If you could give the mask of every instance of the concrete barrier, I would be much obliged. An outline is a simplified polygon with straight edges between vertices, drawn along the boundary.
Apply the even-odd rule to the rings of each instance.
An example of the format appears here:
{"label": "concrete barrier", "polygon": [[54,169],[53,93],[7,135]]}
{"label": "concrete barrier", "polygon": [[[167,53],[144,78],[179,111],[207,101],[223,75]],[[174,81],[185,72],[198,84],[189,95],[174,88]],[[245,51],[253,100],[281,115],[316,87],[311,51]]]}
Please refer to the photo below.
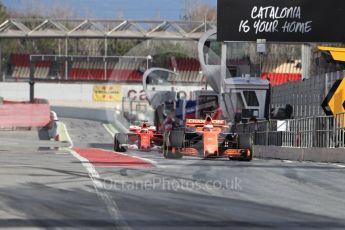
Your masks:
{"label": "concrete barrier", "polygon": [[[133,100],[140,100],[145,101],[146,99],[142,84],[141,83],[133,84],[117,84],[106,82],[97,84],[89,83],[45,83],[37,82],[35,85],[35,98],[45,98],[51,100],[94,102],[93,94],[94,90],[94,86],[105,85],[115,85],[119,86],[120,90],[120,97],[124,97],[129,98]],[[0,82],[0,97],[12,100],[27,100],[29,97],[29,84],[25,82]],[[176,92],[180,92],[187,96],[187,98],[191,98],[191,92],[195,90],[199,90],[204,86],[182,85],[177,85],[173,87]],[[171,86],[161,86],[167,90],[171,90]]]}
{"label": "concrete barrier", "polygon": [[103,122],[110,123],[114,124],[119,132],[128,132],[129,123],[121,116],[117,114],[115,110],[106,109],[84,108],[71,107],[63,106],[51,106],[52,110],[56,112],[59,117],[71,118],[80,119],[91,120]]}
{"label": "concrete barrier", "polygon": [[254,156],[260,158],[277,159],[297,161],[310,161],[315,162],[336,163],[345,163],[345,149],[339,148],[292,148],[272,146],[254,146]]}
{"label": "concrete barrier", "polygon": [[308,149],[305,149],[303,157],[303,160],[307,161],[326,162],[341,163],[345,163],[345,149],[339,148],[312,148]]}
{"label": "concrete barrier", "polygon": [[0,129],[10,130],[24,128],[39,128],[44,127],[48,125],[50,120],[50,108],[49,104],[42,100],[38,100],[34,103],[24,102],[17,102],[5,101],[0,107]]}

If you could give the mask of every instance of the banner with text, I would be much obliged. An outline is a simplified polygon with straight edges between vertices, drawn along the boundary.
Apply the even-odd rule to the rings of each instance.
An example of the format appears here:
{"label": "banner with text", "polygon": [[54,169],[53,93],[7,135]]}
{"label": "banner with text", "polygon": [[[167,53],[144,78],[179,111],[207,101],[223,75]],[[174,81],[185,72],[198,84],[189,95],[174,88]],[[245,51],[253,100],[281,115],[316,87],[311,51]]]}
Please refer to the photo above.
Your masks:
{"label": "banner with text", "polygon": [[122,89],[120,85],[95,85],[93,88],[93,100],[99,102],[106,102],[121,101],[122,99]]}
{"label": "banner with text", "polygon": [[217,35],[219,41],[255,41],[258,39],[266,39],[267,41],[294,42],[345,42],[345,30],[341,29],[343,24],[342,19],[345,15],[345,1],[341,0],[328,0],[326,1],[314,0],[224,0],[218,0],[218,28]]}

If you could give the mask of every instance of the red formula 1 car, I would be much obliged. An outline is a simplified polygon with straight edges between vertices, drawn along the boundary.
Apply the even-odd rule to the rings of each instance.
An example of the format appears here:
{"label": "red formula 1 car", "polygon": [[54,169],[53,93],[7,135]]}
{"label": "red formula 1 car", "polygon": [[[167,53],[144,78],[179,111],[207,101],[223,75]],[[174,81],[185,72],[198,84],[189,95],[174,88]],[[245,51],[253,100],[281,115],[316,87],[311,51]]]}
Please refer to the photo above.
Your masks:
{"label": "red formula 1 car", "polygon": [[130,133],[125,134],[123,133],[119,133],[115,134],[114,139],[114,151],[121,152],[125,152],[128,148],[132,148],[136,150],[146,151],[150,151],[153,147],[158,146],[162,146],[163,138],[162,134],[156,134],[156,126],[151,126],[148,122],[144,121],[137,125],[130,126]]}
{"label": "red formula 1 car", "polygon": [[186,126],[182,129],[176,129],[165,135],[163,146],[163,153],[166,158],[182,158],[183,155],[198,156],[203,158],[218,157],[227,157],[231,159],[241,159],[249,161],[252,159],[252,143],[250,135],[240,135],[228,132],[229,129],[224,120],[214,120],[208,115],[205,120],[199,119],[187,119]]}

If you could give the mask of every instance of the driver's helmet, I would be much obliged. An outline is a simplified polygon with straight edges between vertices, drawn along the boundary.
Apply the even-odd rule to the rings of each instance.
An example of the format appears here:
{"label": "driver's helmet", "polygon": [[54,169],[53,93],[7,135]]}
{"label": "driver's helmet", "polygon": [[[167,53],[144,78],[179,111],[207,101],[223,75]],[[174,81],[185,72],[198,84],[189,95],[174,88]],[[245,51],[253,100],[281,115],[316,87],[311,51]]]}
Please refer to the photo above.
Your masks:
{"label": "driver's helmet", "polygon": [[149,133],[149,130],[145,128],[146,129],[141,129],[140,133]]}
{"label": "driver's helmet", "polygon": [[213,125],[212,124],[208,124],[204,126],[204,131],[212,131],[213,129]]}

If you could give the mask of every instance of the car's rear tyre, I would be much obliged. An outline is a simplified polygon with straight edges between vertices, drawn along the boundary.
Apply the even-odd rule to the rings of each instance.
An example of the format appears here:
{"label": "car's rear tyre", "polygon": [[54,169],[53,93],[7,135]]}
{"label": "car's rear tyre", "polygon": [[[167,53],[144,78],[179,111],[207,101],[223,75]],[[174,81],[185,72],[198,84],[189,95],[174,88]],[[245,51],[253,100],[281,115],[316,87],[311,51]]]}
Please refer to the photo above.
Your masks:
{"label": "car's rear tyre", "polygon": [[[175,147],[168,146],[166,141],[164,141],[163,146],[163,154],[164,158],[169,159],[181,159],[183,156],[183,152],[182,154],[180,150],[182,146],[181,144],[181,147]],[[176,141],[181,141],[177,139],[173,139],[176,137],[172,137],[172,139],[170,134],[169,136],[169,143],[172,143],[171,140],[173,140],[173,143],[177,144],[179,143]]]}
{"label": "car's rear tyre", "polygon": [[141,139],[139,135],[138,140],[138,146],[137,146],[139,151],[144,151],[146,150],[142,148],[141,145]]}
{"label": "car's rear tyre", "polygon": [[251,134],[240,134],[239,137],[239,148],[245,150],[241,159],[242,160],[247,161],[251,161],[253,157],[253,142]]}
{"label": "car's rear tyre", "polygon": [[183,158],[183,154],[177,149],[176,148],[174,153],[170,147],[163,146],[166,147],[163,150],[163,154],[164,158],[169,159],[179,159]]}
{"label": "car's rear tyre", "polygon": [[114,140],[114,146],[113,144],[114,148],[114,151],[118,151],[116,152],[120,151],[120,147],[117,139],[117,135],[115,133]]}
{"label": "car's rear tyre", "polygon": [[244,158],[243,156],[242,160],[244,161],[248,161],[248,162],[252,160],[253,156],[253,152],[252,149],[248,148],[245,150]]}
{"label": "car's rear tyre", "polygon": [[119,152],[125,152],[127,151],[127,147],[123,147],[120,145],[125,144],[127,144],[127,139],[128,139],[127,135],[119,133],[117,134],[115,134],[114,139],[114,151]]}
{"label": "car's rear tyre", "polygon": [[180,131],[174,130],[170,132],[169,139],[170,146],[177,148],[181,148],[184,147],[184,143],[185,137],[184,131]]}
{"label": "car's rear tyre", "polygon": [[238,139],[239,137],[239,148],[242,149],[249,149],[247,148],[251,149],[253,144],[252,138],[251,134],[239,134]]}

